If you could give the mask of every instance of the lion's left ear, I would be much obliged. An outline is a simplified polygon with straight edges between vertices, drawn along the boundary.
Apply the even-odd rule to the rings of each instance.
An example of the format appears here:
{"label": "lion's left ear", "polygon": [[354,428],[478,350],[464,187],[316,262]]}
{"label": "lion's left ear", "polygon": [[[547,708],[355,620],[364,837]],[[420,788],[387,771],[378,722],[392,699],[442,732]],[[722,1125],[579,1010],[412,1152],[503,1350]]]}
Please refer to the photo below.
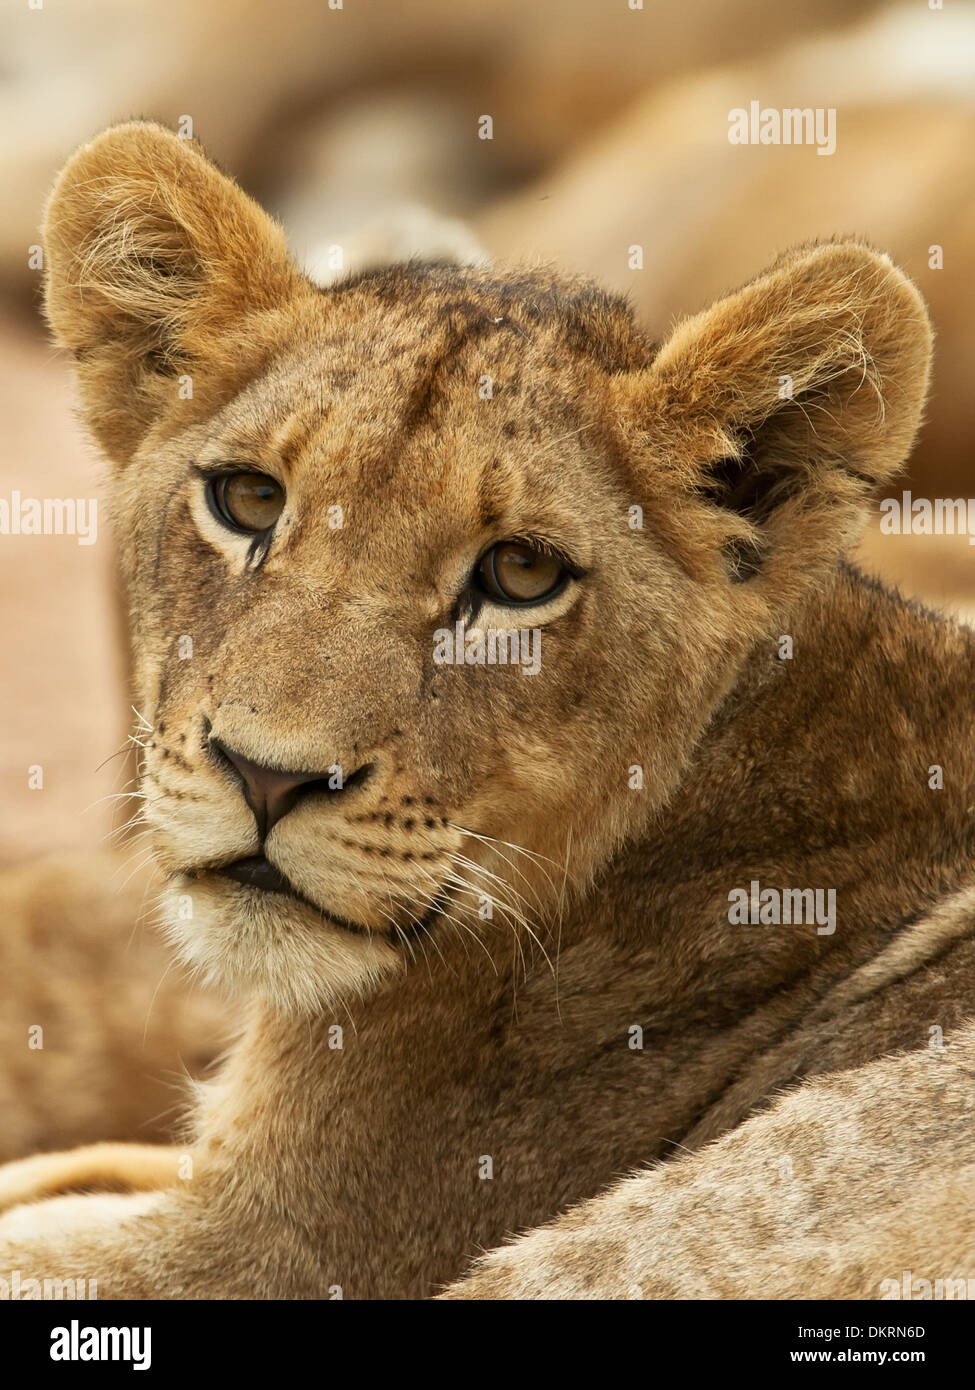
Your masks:
{"label": "lion's left ear", "polygon": [[876,487],[896,476],[915,438],[927,389],[932,337],[925,305],[914,285],[884,256],[854,242],[802,248],[782,259],[746,287],[679,325],[648,368],[616,378],[612,388],[631,444],[636,446],[651,508],[657,500],[660,524],[695,570],[722,565],[730,580],[775,585],[802,567],[830,564],[854,544],[864,526]]}

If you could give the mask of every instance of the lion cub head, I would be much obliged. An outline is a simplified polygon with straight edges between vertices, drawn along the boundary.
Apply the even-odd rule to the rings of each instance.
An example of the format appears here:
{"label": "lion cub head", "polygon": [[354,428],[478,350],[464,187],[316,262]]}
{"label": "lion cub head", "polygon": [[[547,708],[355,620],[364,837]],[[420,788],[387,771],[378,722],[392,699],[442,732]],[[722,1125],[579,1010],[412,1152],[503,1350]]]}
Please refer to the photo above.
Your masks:
{"label": "lion cub head", "polygon": [[874,486],[897,470],[919,423],[930,335],[920,297],[885,257],[852,243],[801,248],[652,348],[622,302],[580,282],[413,264],[366,274],[322,292],[294,269],[277,226],[192,144],[150,124],[114,128],[77,153],[59,177],[46,213],[47,311],[57,339],[73,351],[87,425],[114,467],[113,508],[130,608],[144,742],[143,810],[171,885],[169,920],[188,957],[227,980],[258,987],[280,1008],[304,1008],[407,967],[416,934],[543,929],[548,907],[581,884],[676,793],[695,746],[747,657],[822,582],[862,525]]}

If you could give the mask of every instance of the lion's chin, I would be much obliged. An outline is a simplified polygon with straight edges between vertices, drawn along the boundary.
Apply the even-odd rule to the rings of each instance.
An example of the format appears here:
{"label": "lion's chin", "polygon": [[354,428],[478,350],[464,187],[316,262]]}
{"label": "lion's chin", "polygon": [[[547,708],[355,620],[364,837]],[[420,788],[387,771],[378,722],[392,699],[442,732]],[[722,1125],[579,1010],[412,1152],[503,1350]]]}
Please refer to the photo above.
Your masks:
{"label": "lion's chin", "polygon": [[386,938],[364,931],[352,930],[324,915],[302,899],[241,884],[221,876],[208,874],[202,879],[180,875],[168,884],[160,917],[165,931],[183,961],[207,980],[233,992],[259,996],[275,1010],[288,1015],[314,1013],[349,995],[363,996],[404,967],[402,957]]}

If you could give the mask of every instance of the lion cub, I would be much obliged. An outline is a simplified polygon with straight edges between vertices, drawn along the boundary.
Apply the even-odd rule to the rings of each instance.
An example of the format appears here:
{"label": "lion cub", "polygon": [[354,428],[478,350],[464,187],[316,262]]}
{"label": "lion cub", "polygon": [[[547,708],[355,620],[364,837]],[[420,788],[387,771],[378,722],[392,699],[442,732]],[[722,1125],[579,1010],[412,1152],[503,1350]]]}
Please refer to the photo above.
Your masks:
{"label": "lion cub", "polygon": [[[975,841],[975,645],[969,632],[902,603],[843,565],[882,487],[895,477],[916,435],[927,385],[931,333],[920,295],[886,257],[855,243],[802,246],[653,346],[618,298],[538,272],[498,273],[410,263],[318,290],[288,262],[281,231],[192,145],[152,125],[113,128],[71,158],[46,212],[47,312],[57,340],[72,352],[87,425],[114,469],[113,496],[147,736],[141,780],[158,863],[169,883],[166,929],[186,960],[249,999],[246,1032],[199,1105],[194,1172],[146,1194],[63,1197],[14,1209],[0,1225],[0,1264],[25,1271],[84,1267],[105,1296],[428,1297],[511,1234],[574,1212],[491,1257],[459,1294],[765,1293],[778,1220],[821,1244],[867,1204],[875,1225],[841,1264],[794,1253],[809,1293],[875,1293],[900,1259],[972,1259],[970,1093]],[[904,1219],[914,1162],[930,1172],[923,1209]],[[613,1186],[626,1172],[664,1158],[661,1167]],[[527,632],[537,670],[520,661]],[[772,1181],[787,1158],[793,1185]]]}

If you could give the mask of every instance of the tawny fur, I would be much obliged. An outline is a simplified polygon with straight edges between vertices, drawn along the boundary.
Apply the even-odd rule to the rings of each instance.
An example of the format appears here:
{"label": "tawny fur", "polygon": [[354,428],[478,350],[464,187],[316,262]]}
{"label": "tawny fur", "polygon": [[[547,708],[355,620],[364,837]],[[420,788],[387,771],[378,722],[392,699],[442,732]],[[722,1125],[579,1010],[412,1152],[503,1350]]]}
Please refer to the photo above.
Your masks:
{"label": "tawny fur", "polygon": [[36,1152],[109,1140],[157,1141],[178,1135],[186,1118],[186,1078],[201,1079],[224,1051],[233,1033],[226,1006],[210,992],[192,984],[174,962],[148,921],[161,882],[138,868],[144,855],[138,844],[124,851],[52,856],[0,870],[0,1057],[0,1162]]}
{"label": "tawny fur", "polygon": [[[712,1292],[775,1293],[763,1271],[783,1221],[800,1219],[826,1245],[845,1239],[851,1201],[878,1214],[856,1249],[856,1278],[829,1256],[807,1266],[814,1293],[867,1293],[889,1274],[907,1203],[911,1257],[958,1266],[975,1258],[969,1200],[972,1147],[964,1023],[971,1011],[975,644],[969,632],[907,606],[844,566],[879,488],[897,474],[918,427],[927,385],[931,335],[920,295],[886,257],[854,243],[801,247],[652,347],[620,301],[551,274],[405,266],[317,292],[285,260],[279,230],[192,146],[153,126],[125,126],[78,152],[60,177],[47,212],[48,314],[58,340],[73,350],[87,423],[115,467],[115,504],[147,737],[142,782],[158,860],[171,885],[168,928],[185,957],[250,998],[245,1034],[198,1108],[199,1177],[190,1185],[96,1207],[87,1233],[75,1198],[14,1210],[0,1225],[0,1264],[42,1274],[69,1264],[97,1274],[101,1296],[429,1297],[507,1237],[575,1209],[554,1227],[489,1257],[467,1288],[475,1294],[672,1295]],[[492,542],[529,533],[568,549],[583,574],[549,605],[519,617],[544,631],[541,671],[433,665],[433,630],[452,621],[474,562]],[[253,816],[209,744],[212,738],[279,769],[371,768],[338,797],[303,803],[273,827],[265,853],[317,908],[231,883],[211,870],[260,848]],[[233,460],[280,477],[289,499],[268,549],[259,556],[209,514],[198,469]],[[837,889],[837,928],[732,926],[727,894],[757,879],[764,886]],[[894,1151],[919,1144],[937,1181],[921,1190]],[[832,1122],[875,1155],[846,1188],[849,1154]],[[787,1140],[796,1182],[772,1184],[767,1169]],[[734,1171],[736,1200],[697,1201]],[[730,1264],[708,1265],[713,1220]],[[927,1052],[932,1024],[947,1038],[946,1061]],[[509,612],[486,606],[484,626],[512,626]],[[616,1178],[658,1159],[664,1165],[613,1188]]]}
{"label": "tawny fur", "polygon": [[176,1146],[108,1143],[101,1143],[64,1152],[42,1154],[9,1163],[0,1168],[0,1211],[34,1200],[74,1190],[112,1190],[117,1187],[134,1191],[156,1191],[174,1185],[180,1179],[180,1165],[185,1163],[187,1172],[195,1174],[192,1155]]}

